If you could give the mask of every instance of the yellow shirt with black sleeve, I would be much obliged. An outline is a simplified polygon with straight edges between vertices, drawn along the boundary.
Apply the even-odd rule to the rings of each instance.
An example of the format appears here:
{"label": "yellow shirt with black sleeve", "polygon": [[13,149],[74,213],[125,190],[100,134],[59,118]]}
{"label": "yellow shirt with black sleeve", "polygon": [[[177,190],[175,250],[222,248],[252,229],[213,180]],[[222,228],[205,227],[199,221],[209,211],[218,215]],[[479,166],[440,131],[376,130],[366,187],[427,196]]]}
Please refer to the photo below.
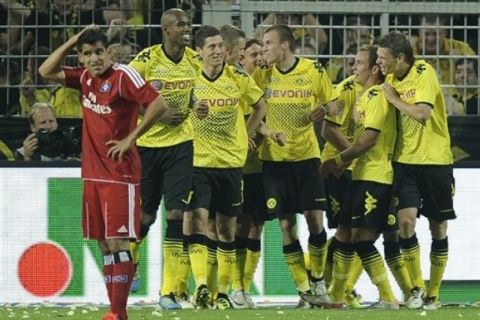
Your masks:
{"label": "yellow shirt with black sleeve", "polygon": [[[336,90],[338,97],[337,102],[337,111],[335,114],[326,116],[324,120],[330,122],[339,127],[339,129],[350,142],[352,142],[355,128],[355,123],[352,115],[357,98],[359,98],[363,88],[355,79],[356,77],[353,75],[344,80],[336,86]],[[321,159],[324,161],[335,157],[339,152],[328,140],[325,144],[321,153]]]}
{"label": "yellow shirt with black sleeve", "polygon": [[186,47],[182,57],[179,61],[175,61],[165,53],[162,43],[145,49],[140,52],[130,64],[135,69],[139,72],[142,77],[160,93],[165,100],[169,108],[177,108],[188,117],[180,124],[174,126],[160,122],[155,124],[143,135],[136,141],[138,146],[154,148],[173,146],[193,139],[193,131],[189,114],[191,111],[190,105],[191,93],[195,84],[196,79],[201,70],[201,63],[196,52],[191,49]]}
{"label": "yellow shirt with black sleeve", "polygon": [[282,72],[275,66],[259,69],[254,75],[257,82],[264,91],[267,105],[266,118],[266,125],[275,132],[283,132],[287,138],[284,146],[279,146],[271,139],[265,139],[260,154],[260,160],[283,162],[295,162],[315,158],[320,158],[320,150],[314,130],[313,122],[309,120],[309,114],[321,104],[325,104],[337,98],[331,82],[322,64],[308,59],[296,58],[296,62],[289,71]]}
{"label": "yellow shirt with black sleeve", "polygon": [[243,110],[239,101],[243,101],[249,105],[254,105],[263,97],[263,92],[255,83],[252,77],[246,73],[237,69],[233,66],[225,66],[216,78],[210,79],[203,73],[197,78],[194,93],[197,100],[208,104],[209,110],[208,116],[204,119],[192,118],[194,133],[194,167],[211,168],[242,168],[245,163],[248,147],[248,139]]}
{"label": "yellow shirt with black sleeve", "polygon": [[389,104],[385,97],[383,90],[378,84],[368,89],[359,99],[354,111],[353,118],[355,122],[355,140],[359,139],[366,129],[375,130],[380,132],[375,145],[365,153],[358,158],[353,166],[352,175],[352,180],[358,180],[389,184],[393,184],[393,168],[391,162],[394,150],[396,138],[396,113],[394,107]]}
{"label": "yellow shirt with black sleeve", "polygon": [[414,119],[403,112],[399,112],[398,119],[398,136],[393,161],[405,164],[434,165],[449,165],[453,163],[453,159],[450,147],[450,138],[447,121],[447,113],[443,94],[441,90],[437,76],[433,67],[423,60],[416,60],[408,72],[403,79],[396,79],[393,74],[388,75],[386,81],[392,85],[400,95],[401,99],[409,104],[425,103],[432,107],[432,111],[429,119],[424,124]]}

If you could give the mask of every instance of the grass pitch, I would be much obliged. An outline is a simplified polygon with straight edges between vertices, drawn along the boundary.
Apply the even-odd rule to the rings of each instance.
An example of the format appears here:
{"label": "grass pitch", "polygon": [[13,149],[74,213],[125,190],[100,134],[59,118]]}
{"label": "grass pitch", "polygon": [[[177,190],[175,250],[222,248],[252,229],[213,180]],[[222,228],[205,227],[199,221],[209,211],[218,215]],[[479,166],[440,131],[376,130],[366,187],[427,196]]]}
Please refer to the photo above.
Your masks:
{"label": "grass pitch", "polygon": [[[374,320],[378,319],[399,320],[425,320],[429,319],[436,320],[469,320],[480,319],[480,308],[476,306],[445,306],[436,311],[408,310],[403,308],[399,311],[367,310],[320,310],[316,309],[300,310],[280,307],[276,308],[263,308],[252,310],[232,310],[228,311],[210,310],[196,310],[164,311],[154,307],[129,307],[129,320],[157,319],[172,320],[192,319],[197,320],[257,320],[265,319],[288,320],[293,319],[297,320],[304,319],[333,320]],[[83,306],[56,307],[34,306],[16,306],[2,305],[0,309],[0,319],[4,320],[11,319],[43,320],[50,319],[85,320],[99,320],[108,309],[91,305]]]}

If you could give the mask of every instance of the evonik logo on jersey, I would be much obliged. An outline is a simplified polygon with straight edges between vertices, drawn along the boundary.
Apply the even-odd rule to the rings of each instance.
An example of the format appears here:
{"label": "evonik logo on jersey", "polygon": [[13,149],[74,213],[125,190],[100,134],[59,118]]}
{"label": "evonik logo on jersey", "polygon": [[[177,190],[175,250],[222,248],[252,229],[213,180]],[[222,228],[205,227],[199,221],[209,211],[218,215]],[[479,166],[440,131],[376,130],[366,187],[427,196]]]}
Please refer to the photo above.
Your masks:
{"label": "evonik logo on jersey", "polygon": [[238,104],[239,100],[238,98],[227,98],[225,99],[201,99],[200,101],[209,105],[213,107],[217,107],[234,106],[237,104]]}
{"label": "evonik logo on jersey", "polygon": [[98,104],[96,103],[97,99],[95,94],[92,92],[88,92],[88,97],[84,95],[82,95],[82,103],[84,107],[93,111],[98,114],[109,114],[113,111],[109,105],[104,105]]}

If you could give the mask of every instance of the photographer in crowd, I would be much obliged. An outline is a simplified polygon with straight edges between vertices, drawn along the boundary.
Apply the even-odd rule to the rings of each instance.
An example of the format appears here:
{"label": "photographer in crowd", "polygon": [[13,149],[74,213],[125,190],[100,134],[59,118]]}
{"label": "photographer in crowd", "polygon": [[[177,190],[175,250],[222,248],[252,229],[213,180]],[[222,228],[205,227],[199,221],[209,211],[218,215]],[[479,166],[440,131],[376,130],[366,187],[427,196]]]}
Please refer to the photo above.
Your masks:
{"label": "photographer in crowd", "polygon": [[29,112],[28,117],[32,133],[23,141],[23,146],[15,151],[15,157],[17,160],[32,161],[42,161],[73,160],[72,155],[74,144],[68,135],[58,129],[58,124],[53,107],[47,103],[38,102],[34,104]]}

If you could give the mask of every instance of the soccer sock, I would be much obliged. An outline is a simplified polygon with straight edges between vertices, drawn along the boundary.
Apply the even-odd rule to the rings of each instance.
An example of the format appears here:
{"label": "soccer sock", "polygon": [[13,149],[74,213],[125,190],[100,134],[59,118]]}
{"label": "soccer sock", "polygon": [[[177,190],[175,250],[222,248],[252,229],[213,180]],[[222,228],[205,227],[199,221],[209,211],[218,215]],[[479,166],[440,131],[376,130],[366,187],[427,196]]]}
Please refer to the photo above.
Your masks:
{"label": "soccer sock", "polygon": [[207,237],[204,235],[198,234],[194,234],[189,237],[188,248],[192,272],[195,280],[195,285],[197,287],[203,284],[206,285],[207,283],[207,246],[206,248]]}
{"label": "soccer sock", "polygon": [[218,241],[217,257],[218,265],[218,293],[228,294],[229,289],[232,281],[235,269],[236,262],[235,241],[230,242],[226,242]]}
{"label": "soccer sock", "polygon": [[113,259],[113,255],[110,254],[108,255],[103,256],[104,265],[103,267],[103,271],[104,279],[110,303],[112,303],[112,284],[113,264],[114,260]]}
{"label": "soccer sock", "polygon": [[130,242],[130,249],[133,259],[133,263],[136,265],[138,265],[140,258],[140,253],[139,253],[142,240],[133,240],[131,241]]}
{"label": "soccer sock", "polygon": [[431,264],[430,271],[430,279],[427,297],[439,297],[439,292],[440,288],[447,262],[448,258],[448,237],[441,240],[432,240],[431,250],[430,257]]}
{"label": "soccer sock", "polygon": [[163,243],[163,279],[161,287],[161,296],[176,292],[176,277],[178,272],[178,268],[183,249],[183,234],[182,227],[183,223],[182,220],[174,220],[168,219],[167,221],[166,234]]}
{"label": "soccer sock", "polygon": [[188,287],[188,279],[191,269],[190,259],[188,249],[188,236],[184,235],[183,245],[183,249],[179,260],[179,264],[177,267],[177,271],[176,282],[177,288],[176,292],[178,296],[183,293],[188,296],[189,292]]}
{"label": "soccer sock", "polygon": [[121,251],[113,253],[113,260],[114,260],[112,276],[112,287],[111,312],[116,313],[126,320],[127,314],[126,308],[130,289],[131,282],[135,272],[135,268],[133,263],[133,259],[130,250],[126,251]]}
{"label": "soccer sock", "polygon": [[207,237],[207,248],[208,252],[207,261],[207,267],[206,272],[207,278],[207,285],[209,292],[210,298],[212,301],[215,299],[218,289],[218,271],[217,248],[217,241],[211,239]]}
{"label": "soccer sock", "polygon": [[332,281],[333,264],[334,258],[334,254],[336,247],[336,243],[337,241],[335,237],[331,237],[327,242],[327,255],[324,274],[323,277],[327,288],[329,287]]}
{"label": "soccer sock", "polygon": [[245,265],[246,257],[247,239],[236,236],[235,238],[236,248],[236,264],[234,276],[232,284],[232,290],[237,290],[244,289],[244,285],[243,282]]}
{"label": "soccer sock", "polygon": [[425,284],[422,275],[420,257],[420,249],[416,235],[415,233],[413,236],[407,239],[404,239],[400,237],[399,241],[402,251],[404,259],[411,281],[413,287],[417,287],[425,289]]}
{"label": "soccer sock", "polygon": [[261,241],[259,240],[249,238],[248,240],[247,247],[245,264],[243,282],[245,292],[248,293],[250,292],[250,287],[254,277],[259,261],[261,253]]}
{"label": "soccer sock", "polygon": [[306,292],[310,290],[310,286],[308,276],[305,265],[304,257],[302,249],[299,240],[297,240],[292,243],[288,245],[283,245],[283,252],[285,261],[295,283],[297,288],[301,292]]}
{"label": "soccer sock", "polygon": [[353,244],[349,243],[346,243],[336,240],[336,249],[334,253],[333,262],[332,283],[330,287],[329,292],[334,301],[343,302],[345,298],[345,287],[348,277],[351,268],[350,267],[353,263],[355,258],[355,254]]}
{"label": "soccer sock", "polygon": [[362,262],[363,266],[367,272],[371,280],[377,287],[380,296],[380,300],[391,302],[396,302],[396,299],[394,295],[390,286],[386,269],[383,260],[375,246],[373,241],[362,241],[354,244],[355,250],[359,256]]}
{"label": "soccer sock", "polygon": [[363,270],[362,262],[360,258],[356,252],[354,252],[354,257],[353,261],[350,266],[350,271],[348,275],[345,287],[345,293],[347,294],[353,291],[357,282],[361,275],[364,269]]}
{"label": "soccer sock", "polygon": [[406,298],[410,296],[412,288],[413,288],[411,282],[405,263],[403,256],[400,251],[400,246],[398,242],[394,241],[384,241],[384,254],[386,262],[396,281],[403,293]]}
{"label": "soccer sock", "polygon": [[322,279],[324,273],[327,255],[327,238],[325,230],[321,230],[323,231],[319,235],[310,234],[308,241],[308,249],[310,257],[311,263],[311,273],[312,277],[318,279]]}

